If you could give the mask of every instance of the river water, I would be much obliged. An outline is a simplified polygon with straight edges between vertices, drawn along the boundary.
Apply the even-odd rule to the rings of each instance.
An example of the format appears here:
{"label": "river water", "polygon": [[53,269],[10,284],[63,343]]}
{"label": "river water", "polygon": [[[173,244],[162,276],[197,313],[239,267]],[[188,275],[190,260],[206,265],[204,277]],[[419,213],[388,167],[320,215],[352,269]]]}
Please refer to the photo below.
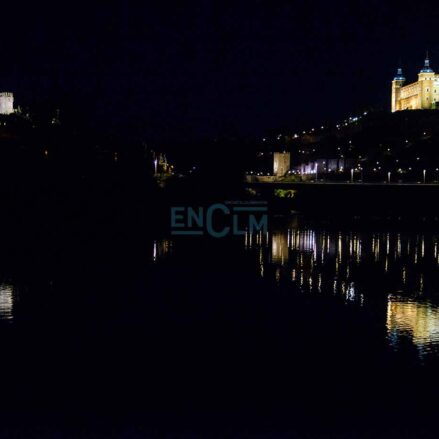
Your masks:
{"label": "river water", "polygon": [[297,217],[284,217],[270,223],[270,231],[220,239],[201,237],[150,237],[131,242],[95,243],[93,248],[64,249],[40,277],[38,268],[25,274],[5,274],[0,283],[0,337],[2,341],[2,412],[6,431],[33,431],[77,437],[97,434],[125,437],[166,436],[205,437],[219,431],[230,436],[273,437],[289,434],[298,437],[353,437],[421,437],[434,437],[434,418],[437,408],[439,349],[439,235],[429,230],[355,224],[348,227],[329,222],[320,223]]}

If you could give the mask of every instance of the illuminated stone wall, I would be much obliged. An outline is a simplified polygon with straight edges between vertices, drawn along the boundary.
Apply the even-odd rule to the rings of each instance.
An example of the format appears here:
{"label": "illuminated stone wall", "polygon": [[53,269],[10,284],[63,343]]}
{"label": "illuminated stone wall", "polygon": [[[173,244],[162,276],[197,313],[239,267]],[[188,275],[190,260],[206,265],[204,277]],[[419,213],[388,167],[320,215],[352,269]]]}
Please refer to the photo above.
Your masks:
{"label": "illuminated stone wall", "polygon": [[276,176],[284,176],[290,169],[290,153],[286,152],[277,152],[273,153],[273,174]]}
{"label": "illuminated stone wall", "polygon": [[14,112],[13,103],[14,100],[13,93],[6,92],[2,92],[1,94],[0,92],[0,114],[8,115]]}

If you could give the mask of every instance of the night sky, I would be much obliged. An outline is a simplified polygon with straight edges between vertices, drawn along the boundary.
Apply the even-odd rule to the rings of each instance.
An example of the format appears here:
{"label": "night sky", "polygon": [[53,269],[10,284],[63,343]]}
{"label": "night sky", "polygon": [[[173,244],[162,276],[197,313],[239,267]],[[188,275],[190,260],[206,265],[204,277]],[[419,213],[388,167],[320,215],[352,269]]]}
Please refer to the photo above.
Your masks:
{"label": "night sky", "polygon": [[131,3],[42,3],[2,5],[2,24],[0,89],[15,92],[16,104],[30,107],[49,103],[56,106],[82,106],[90,122],[97,126],[122,132],[127,130],[161,144],[225,135],[260,136],[270,129],[293,131],[346,117],[371,106],[388,108],[390,104],[390,84],[400,57],[407,80],[414,80],[423,63],[425,49],[429,49],[432,67],[439,69],[439,9],[418,1],[404,5],[400,2],[373,0],[363,2],[309,1],[254,1],[147,2]]}

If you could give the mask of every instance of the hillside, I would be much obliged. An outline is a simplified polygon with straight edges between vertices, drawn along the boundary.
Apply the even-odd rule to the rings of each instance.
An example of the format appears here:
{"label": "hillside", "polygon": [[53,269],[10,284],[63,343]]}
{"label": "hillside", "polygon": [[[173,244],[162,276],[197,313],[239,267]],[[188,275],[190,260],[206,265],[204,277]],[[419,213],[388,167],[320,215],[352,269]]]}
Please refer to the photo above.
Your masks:
{"label": "hillside", "polygon": [[361,179],[376,180],[387,179],[389,171],[392,177],[403,181],[423,179],[424,169],[428,181],[438,180],[439,158],[439,111],[418,110],[393,113],[379,112],[371,112],[345,120],[334,126],[313,128],[310,130],[267,138],[262,141],[257,159],[253,161],[251,171],[271,172],[271,152],[276,151],[291,151],[292,168],[304,172],[314,172],[317,161],[319,174],[328,178],[345,178],[346,174],[350,175],[352,168],[357,173],[361,173]]}

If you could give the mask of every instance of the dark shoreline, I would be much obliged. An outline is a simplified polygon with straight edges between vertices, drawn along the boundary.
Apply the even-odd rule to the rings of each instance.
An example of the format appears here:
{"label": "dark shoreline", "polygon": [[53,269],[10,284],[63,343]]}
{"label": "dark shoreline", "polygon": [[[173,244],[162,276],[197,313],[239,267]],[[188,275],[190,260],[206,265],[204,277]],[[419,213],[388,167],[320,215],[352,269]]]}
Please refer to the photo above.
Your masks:
{"label": "dark shoreline", "polygon": [[[272,184],[254,184],[247,186],[257,192],[259,198],[270,200],[273,206],[284,211],[291,210],[310,212],[319,216],[340,217],[362,215],[369,217],[375,217],[400,216],[416,222],[426,216],[434,217],[439,215],[439,204],[435,201],[439,199],[439,185],[423,184],[400,185],[396,184],[369,184],[305,183],[274,183]],[[288,192],[285,196],[276,196],[276,190]]]}

